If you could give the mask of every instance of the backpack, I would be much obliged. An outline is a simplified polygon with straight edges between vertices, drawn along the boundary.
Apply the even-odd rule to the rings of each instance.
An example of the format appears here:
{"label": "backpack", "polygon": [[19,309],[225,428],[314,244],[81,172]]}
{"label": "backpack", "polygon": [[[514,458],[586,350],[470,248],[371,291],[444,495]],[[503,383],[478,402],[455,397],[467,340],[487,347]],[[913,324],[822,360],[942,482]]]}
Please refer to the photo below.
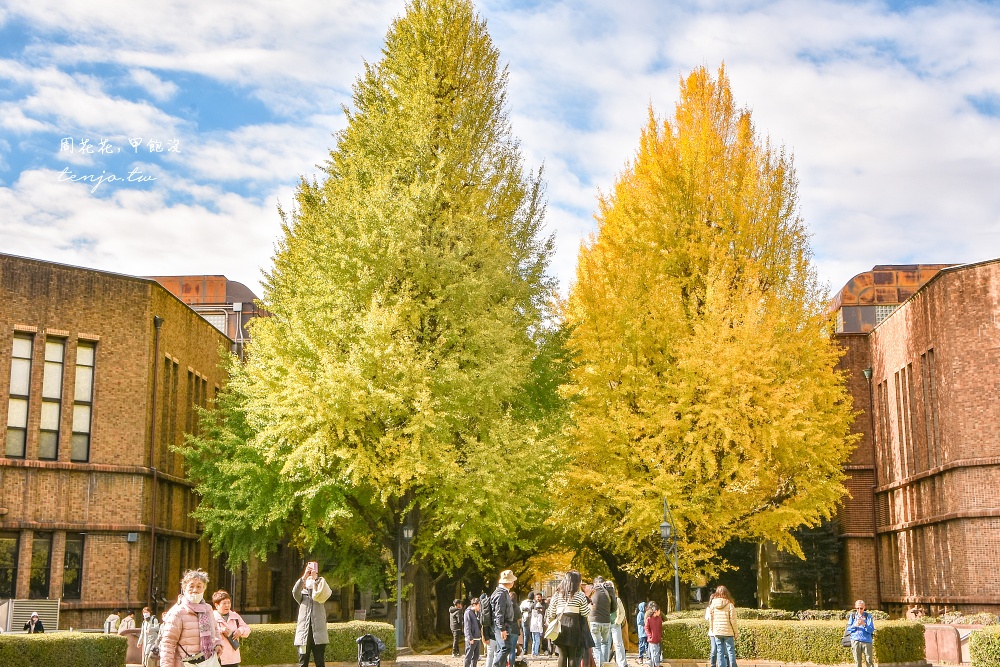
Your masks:
{"label": "backpack", "polygon": [[492,638],[494,634],[493,614],[490,596],[483,594],[480,599],[481,607],[479,615],[479,619],[481,626],[484,638]]}

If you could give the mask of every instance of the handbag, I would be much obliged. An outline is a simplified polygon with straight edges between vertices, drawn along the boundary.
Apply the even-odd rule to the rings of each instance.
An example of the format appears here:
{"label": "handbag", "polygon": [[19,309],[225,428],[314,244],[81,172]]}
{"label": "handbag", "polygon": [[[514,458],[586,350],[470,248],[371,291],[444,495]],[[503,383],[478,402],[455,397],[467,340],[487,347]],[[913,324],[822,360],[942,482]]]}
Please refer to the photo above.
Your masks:
{"label": "handbag", "polygon": [[[233,633],[229,635],[224,635],[233,649],[235,650],[239,650],[241,643],[239,638],[235,637]],[[238,631],[239,628],[239,620],[235,619]]]}
{"label": "handbag", "polygon": [[852,639],[849,630],[845,630],[845,632],[841,640],[841,646],[847,648],[851,647],[852,643]]}
{"label": "handbag", "polygon": [[543,634],[543,638],[553,641],[558,638],[562,628],[562,621],[566,606],[564,601],[560,610],[554,619],[547,625]]}

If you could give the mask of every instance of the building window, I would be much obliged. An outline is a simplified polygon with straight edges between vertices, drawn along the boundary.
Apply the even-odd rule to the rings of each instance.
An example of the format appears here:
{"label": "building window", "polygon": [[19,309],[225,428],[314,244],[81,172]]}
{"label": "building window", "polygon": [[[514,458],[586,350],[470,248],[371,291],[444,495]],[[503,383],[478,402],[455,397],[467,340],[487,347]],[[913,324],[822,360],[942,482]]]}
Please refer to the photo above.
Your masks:
{"label": "building window", "polygon": [[51,555],[52,533],[35,532],[32,544],[29,585],[29,599],[47,599],[49,595],[49,589],[51,562]]}
{"label": "building window", "polygon": [[84,549],[84,535],[80,533],[68,533],[66,537],[66,545],[64,561],[63,599],[77,600],[81,599]]}
{"label": "building window", "polygon": [[16,590],[19,539],[19,534],[15,532],[0,532],[0,599],[14,598]]}
{"label": "building window", "polygon": [[13,340],[9,400],[5,455],[14,458],[25,458],[31,371],[33,341],[32,337],[16,335]]}
{"label": "building window", "polygon": [[880,324],[892,314],[898,307],[898,305],[875,305],[876,325]]}
{"label": "building window", "polygon": [[45,345],[45,356],[43,378],[41,420],[38,458],[45,460],[55,460],[58,456],[58,444],[62,394],[65,341],[61,339],[48,339]]}
{"label": "building window", "polygon": [[77,349],[73,415],[71,460],[77,462],[88,462],[91,436],[92,406],[94,379],[95,353],[95,343],[81,341],[78,345]]}

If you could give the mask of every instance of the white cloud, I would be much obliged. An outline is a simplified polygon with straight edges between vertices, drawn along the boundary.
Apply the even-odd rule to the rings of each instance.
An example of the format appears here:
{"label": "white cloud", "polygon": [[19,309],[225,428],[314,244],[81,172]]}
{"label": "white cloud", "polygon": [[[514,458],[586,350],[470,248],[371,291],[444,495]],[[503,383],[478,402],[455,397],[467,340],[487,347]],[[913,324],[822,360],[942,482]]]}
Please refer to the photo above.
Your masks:
{"label": "white cloud", "polygon": [[165,81],[149,70],[141,69],[132,69],[129,73],[131,79],[134,83],[142,88],[158,102],[163,102],[171,99],[177,94],[179,87],[171,81]]}
{"label": "white cloud", "polygon": [[[1000,94],[1000,9],[988,3],[941,3],[893,13],[882,2],[750,2],[666,3],[656,0],[608,3],[604,0],[551,1],[517,9],[505,0],[484,0],[478,5],[510,70],[511,121],[531,169],[545,163],[549,202],[548,227],[558,235],[554,266],[565,288],[573,278],[579,242],[592,230],[597,191],[607,192],[636,149],[650,103],[659,116],[672,114],[680,77],[699,64],[714,70],[725,60],[737,101],[752,108],[759,132],[794,152],[799,175],[802,212],[811,229],[820,273],[834,289],[875,263],[976,260],[1000,255],[1000,119],[976,113],[967,98]],[[229,253],[226,234],[210,236],[194,254],[169,249],[172,241],[190,248],[188,215],[225,231],[242,214],[242,255],[266,263],[277,231],[272,196],[323,160],[364,59],[375,61],[390,19],[404,9],[404,1],[294,3],[277,7],[268,0],[145,3],[9,2],[0,22],[18,17],[45,33],[70,35],[71,39],[37,40],[26,48],[24,62],[0,61],[0,76],[28,92],[0,107],[0,132],[9,135],[83,130],[121,137],[173,133],[183,138],[182,154],[162,156],[168,191],[119,189],[113,198],[74,194],[72,211],[48,201],[87,189],[48,182],[50,172],[24,172],[14,187],[0,190],[0,204],[22,212],[0,224],[0,240],[33,238],[34,247],[117,265],[119,253],[148,252],[164,267],[204,262],[196,272],[214,271],[219,262],[240,262]],[[157,106],[179,94],[168,80],[171,72],[200,74],[249,91],[274,113],[276,120],[202,134]],[[152,102],[116,98],[99,78],[64,72],[89,63],[119,66],[152,95]],[[65,242],[80,228],[92,228],[93,243],[76,246]],[[235,181],[254,190],[245,199],[222,191]],[[168,202],[179,192],[199,203],[184,207]],[[140,218],[147,227],[139,234],[133,227]],[[139,238],[114,239],[118,232]]]}
{"label": "white cloud", "polygon": [[[0,210],[4,210],[3,252],[136,275],[223,273],[259,291],[260,269],[268,264],[280,223],[276,210],[277,200],[290,201],[291,190],[277,188],[259,205],[234,194],[186,181],[172,181],[168,187],[143,190],[115,184],[102,184],[112,196],[95,198],[90,191],[93,184],[59,182],[56,170],[25,170],[12,187],[0,188]],[[194,204],[170,204],[167,194],[190,194]]]}

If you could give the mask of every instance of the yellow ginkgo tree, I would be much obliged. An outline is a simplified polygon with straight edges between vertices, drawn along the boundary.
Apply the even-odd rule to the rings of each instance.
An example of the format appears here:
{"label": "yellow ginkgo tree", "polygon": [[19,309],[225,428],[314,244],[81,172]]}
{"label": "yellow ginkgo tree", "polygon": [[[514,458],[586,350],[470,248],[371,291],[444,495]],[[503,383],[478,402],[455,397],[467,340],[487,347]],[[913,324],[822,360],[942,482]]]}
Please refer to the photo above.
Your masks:
{"label": "yellow ginkgo tree", "polygon": [[841,376],[835,369],[840,353],[830,334],[824,295],[811,260],[807,231],[798,210],[792,158],[755,134],[750,112],[735,105],[724,67],[715,78],[703,67],[683,79],[674,117],[658,121],[652,110],[637,153],[599,204],[597,233],[581,248],[577,277],[569,296],[566,315],[575,365],[565,392],[574,407],[569,449],[575,463],[555,481],[560,506],[555,521],[636,574],[661,580],[669,575],[658,538],[665,496],[679,527],[681,567],[689,578],[718,571],[718,550],[732,539],[771,540],[791,552],[800,552],[790,531],[831,517],[845,491],[842,468],[855,442],[848,432],[853,410]]}

